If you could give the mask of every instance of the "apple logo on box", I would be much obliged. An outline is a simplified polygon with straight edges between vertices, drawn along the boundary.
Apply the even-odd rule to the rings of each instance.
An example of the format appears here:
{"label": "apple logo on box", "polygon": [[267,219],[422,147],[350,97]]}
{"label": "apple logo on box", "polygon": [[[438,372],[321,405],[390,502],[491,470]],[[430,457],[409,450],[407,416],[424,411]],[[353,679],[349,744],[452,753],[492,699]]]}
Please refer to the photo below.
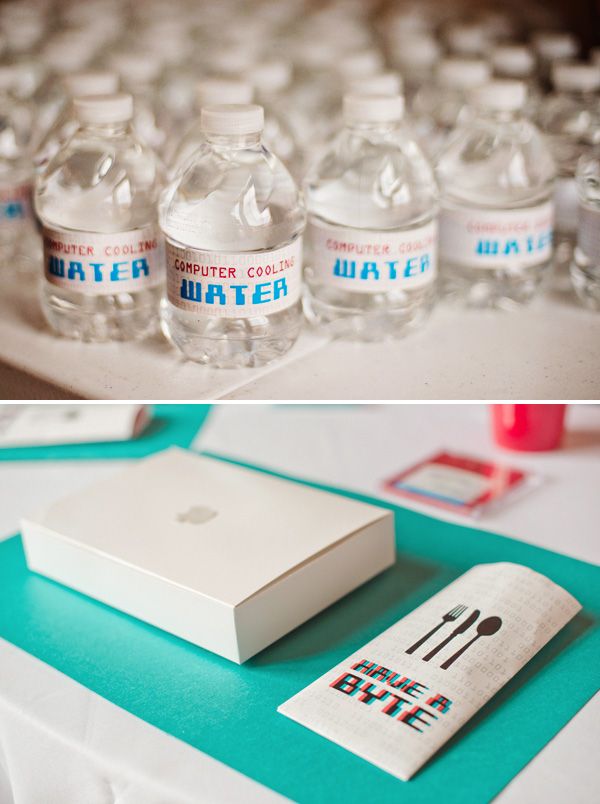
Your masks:
{"label": "apple logo on box", "polygon": [[189,508],[186,512],[180,513],[177,516],[177,521],[179,522],[197,525],[203,524],[211,520],[217,516],[217,511],[206,506],[198,505]]}

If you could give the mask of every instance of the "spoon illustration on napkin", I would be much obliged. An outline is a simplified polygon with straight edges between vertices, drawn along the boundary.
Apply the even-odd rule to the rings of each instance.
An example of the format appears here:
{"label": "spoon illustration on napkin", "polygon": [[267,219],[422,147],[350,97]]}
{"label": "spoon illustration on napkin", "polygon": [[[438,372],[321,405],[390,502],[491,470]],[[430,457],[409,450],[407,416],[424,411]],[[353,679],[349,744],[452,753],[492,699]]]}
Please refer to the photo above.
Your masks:
{"label": "spoon illustration on napkin", "polygon": [[447,669],[473,644],[482,636],[490,636],[496,633],[502,627],[502,621],[500,617],[492,616],[481,621],[477,627],[477,634],[441,665],[441,669]]}

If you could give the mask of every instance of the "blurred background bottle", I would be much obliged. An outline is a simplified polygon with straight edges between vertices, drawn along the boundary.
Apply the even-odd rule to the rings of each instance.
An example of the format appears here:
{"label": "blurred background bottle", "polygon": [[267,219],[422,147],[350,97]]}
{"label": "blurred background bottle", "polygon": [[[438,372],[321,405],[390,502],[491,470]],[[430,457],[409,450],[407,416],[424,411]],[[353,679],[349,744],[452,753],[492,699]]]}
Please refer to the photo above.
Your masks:
{"label": "blurred background bottle", "polygon": [[600,310],[600,144],[594,149],[580,158],[577,169],[576,178],[578,193],[578,224],[577,241],[571,265],[571,278],[578,297],[589,309]]}
{"label": "blurred background bottle", "polygon": [[23,65],[17,64],[0,66],[0,259],[3,264],[3,271],[13,273],[25,270],[35,270],[41,257],[41,246],[32,207],[33,176],[32,158],[34,143],[34,128],[35,120],[34,109],[31,103],[17,96]]}

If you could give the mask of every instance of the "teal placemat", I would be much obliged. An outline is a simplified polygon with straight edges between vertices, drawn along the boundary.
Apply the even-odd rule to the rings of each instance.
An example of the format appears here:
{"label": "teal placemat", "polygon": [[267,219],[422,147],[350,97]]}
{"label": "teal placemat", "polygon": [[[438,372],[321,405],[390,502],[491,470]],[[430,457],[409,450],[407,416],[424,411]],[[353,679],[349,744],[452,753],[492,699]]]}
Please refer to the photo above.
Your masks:
{"label": "teal placemat", "polygon": [[[600,662],[600,568],[494,534],[437,520],[415,512],[389,505],[395,511],[399,556],[396,565],[240,667],[27,571],[19,536],[0,544],[0,635],[137,716],[298,802],[432,802],[489,802],[597,691]],[[410,782],[400,781],[277,713],[277,706],[474,564],[498,560],[520,562],[550,577],[580,599],[585,609],[558,635]],[[365,496],[347,493],[348,497],[382,504]]]}
{"label": "teal placemat", "polygon": [[210,409],[210,405],[167,404],[152,406],[154,415],[148,427],[138,438],[124,441],[101,443],[77,444],[37,447],[0,448],[0,461],[29,460],[64,460],[127,459],[140,458],[174,445],[185,448],[189,447],[206,418]]}

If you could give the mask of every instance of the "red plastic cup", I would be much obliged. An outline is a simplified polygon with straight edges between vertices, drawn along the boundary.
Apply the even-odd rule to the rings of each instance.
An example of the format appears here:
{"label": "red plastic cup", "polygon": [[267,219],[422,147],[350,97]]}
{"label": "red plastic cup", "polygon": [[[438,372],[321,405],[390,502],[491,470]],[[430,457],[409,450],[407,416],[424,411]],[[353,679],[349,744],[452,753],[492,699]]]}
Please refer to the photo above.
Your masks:
{"label": "red plastic cup", "polygon": [[508,449],[518,451],[541,451],[557,449],[560,445],[564,429],[564,423],[566,404],[497,404],[491,406],[494,438],[497,444]]}

